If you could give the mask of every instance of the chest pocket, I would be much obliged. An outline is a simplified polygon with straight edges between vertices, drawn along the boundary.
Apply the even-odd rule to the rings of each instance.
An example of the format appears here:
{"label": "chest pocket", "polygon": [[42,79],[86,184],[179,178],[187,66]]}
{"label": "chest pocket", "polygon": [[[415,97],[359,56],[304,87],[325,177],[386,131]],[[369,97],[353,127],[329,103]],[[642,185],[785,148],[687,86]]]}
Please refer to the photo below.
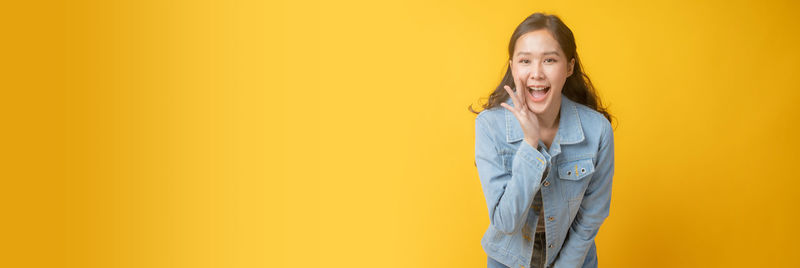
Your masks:
{"label": "chest pocket", "polygon": [[587,159],[575,160],[566,162],[559,164],[558,169],[558,174],[560,179],[569,180],[580,180],[588,176],[594,172],[594,164],[591,158],[585,158]]}

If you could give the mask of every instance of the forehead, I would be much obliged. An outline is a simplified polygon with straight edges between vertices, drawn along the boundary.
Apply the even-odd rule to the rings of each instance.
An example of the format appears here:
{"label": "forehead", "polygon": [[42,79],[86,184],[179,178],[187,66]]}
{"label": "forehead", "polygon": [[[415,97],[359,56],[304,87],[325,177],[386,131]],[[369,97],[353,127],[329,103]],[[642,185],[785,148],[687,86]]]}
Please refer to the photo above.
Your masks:
{"label": "forehead", "polygon": [[545,29],[538,30],[526,33],[521,36],[516,41],[514,54],[515,56],[522,52],[525,52],[535,54],[541,54],[550,51],[557,51],[559,55],[564,55],[557,40]]}

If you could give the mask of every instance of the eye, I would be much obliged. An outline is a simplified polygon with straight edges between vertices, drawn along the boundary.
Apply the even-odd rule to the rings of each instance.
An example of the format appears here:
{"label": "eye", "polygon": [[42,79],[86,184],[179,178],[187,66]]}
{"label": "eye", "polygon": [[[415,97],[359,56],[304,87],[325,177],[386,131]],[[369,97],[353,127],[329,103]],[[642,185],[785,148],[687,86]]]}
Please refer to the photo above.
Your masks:
{"label": "eye", "polygon": [[526,59],[522,59],[518,62],[523,63],[530,63],[530,60]]}
{"label": "eye", "polygon": [[556,62],[558,60],[551,58],[547,58],[549,59],[545,59],[545,62],[550,63]]}

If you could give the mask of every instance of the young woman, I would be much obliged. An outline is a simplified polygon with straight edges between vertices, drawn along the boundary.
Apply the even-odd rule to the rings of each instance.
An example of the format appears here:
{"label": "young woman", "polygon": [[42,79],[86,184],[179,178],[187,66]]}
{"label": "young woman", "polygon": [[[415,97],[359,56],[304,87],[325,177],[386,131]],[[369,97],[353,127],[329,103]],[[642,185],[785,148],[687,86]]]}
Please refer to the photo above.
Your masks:
{"label": "young woman", "polygon": [[513,33],[508,47],[509,65],[505,77],[490,96],[482,111],[476,116],[475,161],[489,212],[490,224],[481,241],[482,247],[487,254],[489,267],[598,267],[594,239],[602,223],[609,213],[614,160],[613,132],[610,123],[611,116],[602,105],[588,77],[583,73],[572,32],[557,16],[535,13],[524,20]]}

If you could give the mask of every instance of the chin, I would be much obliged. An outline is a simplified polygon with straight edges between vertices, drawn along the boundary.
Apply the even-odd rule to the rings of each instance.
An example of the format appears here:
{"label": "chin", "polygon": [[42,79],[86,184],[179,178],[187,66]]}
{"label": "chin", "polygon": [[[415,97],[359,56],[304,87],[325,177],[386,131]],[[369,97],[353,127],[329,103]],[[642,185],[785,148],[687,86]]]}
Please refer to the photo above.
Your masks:
{"label": "chin", "polygon": [[[545,98],[543,102],[535,103],[531,102],[527,102],[528,107],[534,114],[541,115],[545,114],[549,109],[553,109],[554,105],[553,105],[556,101],[560,101],[560,99],[557,99],[556,94],[549,94],[546,99]],[[560,92],[558,92],[558,97],[560,97]],[[551,93],[557,93],[555,92],[548,92]]]}

